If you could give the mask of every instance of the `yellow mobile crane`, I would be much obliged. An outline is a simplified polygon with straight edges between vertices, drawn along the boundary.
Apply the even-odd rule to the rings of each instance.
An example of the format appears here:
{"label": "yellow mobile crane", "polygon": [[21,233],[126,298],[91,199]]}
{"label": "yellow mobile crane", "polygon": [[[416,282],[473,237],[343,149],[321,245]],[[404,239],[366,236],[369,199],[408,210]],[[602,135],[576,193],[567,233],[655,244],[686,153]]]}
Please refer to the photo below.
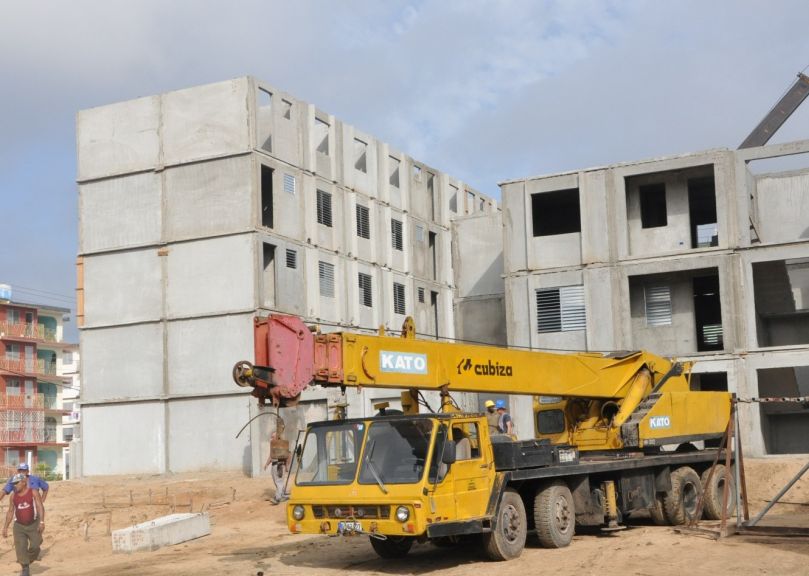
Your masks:
{"label": "yellow mobile crane", "polygon": [[[255,320],[255,365],[244,360],[234,366],[234,380],[241,386],[250,386],[262,405],[293,406],[308,385],[407,389],[402,395],[403,414],[310,423],[303,444],[297,449],[291,497],[286,508],[291,532],[336,535],[368,534],[376,553],[387,558],[404,556],[416,540],[447,544],[478,536],[491,559],[511,559],[520,555],[530,531],[544,547],[562,547],[570,544],[576,525],[593,525],[615,531],[630,513],[647,509],[656,523],[682,524],[694,517],[704,493],[704,514],[711,519],[721,516],[725,482],[733,492],[732,477],[721,465],[708,474],[716,449],[697,450],[693,442],[722,437],[730,419],[731,396],[727,393],[690,391],[688,365],[641,351],[606,355],[594,353],[557,354],[416,339],[412,319],[407,319],[401,337],[346,332],[321,334],[294,316],[275,315]],[[485,414],[458,412],[450,396],[452,392],[534,395],[537,430],[534,439],[519,441],[489,431]],[[440,391],[442,400],[440,413],[418,414],[419,391]],[[662,445],[680,445],[676,451],[661,451]],[[735,497],[723,504],[732,513]]]}

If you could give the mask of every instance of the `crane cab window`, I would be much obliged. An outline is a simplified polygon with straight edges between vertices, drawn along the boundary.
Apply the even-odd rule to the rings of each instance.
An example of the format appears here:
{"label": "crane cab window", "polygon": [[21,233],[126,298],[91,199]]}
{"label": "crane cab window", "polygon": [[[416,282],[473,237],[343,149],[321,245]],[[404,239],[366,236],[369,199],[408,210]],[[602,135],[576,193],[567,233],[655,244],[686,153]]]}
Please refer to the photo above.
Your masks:
{"label": "crane cab window", "polygon": [[297,485],[322,485],[351,483],[354,479],[357,467],[357,458],[365,426],[361,424],[315,427],[310,430],[306,438],[296,478]]}
{"label": "crane cab window", "polygon": [[478,428],[477,423],[470,422],[453,424],[452,431],[452,438],[456,445],[456,461],[470,460],[480,458],[480,448]]}

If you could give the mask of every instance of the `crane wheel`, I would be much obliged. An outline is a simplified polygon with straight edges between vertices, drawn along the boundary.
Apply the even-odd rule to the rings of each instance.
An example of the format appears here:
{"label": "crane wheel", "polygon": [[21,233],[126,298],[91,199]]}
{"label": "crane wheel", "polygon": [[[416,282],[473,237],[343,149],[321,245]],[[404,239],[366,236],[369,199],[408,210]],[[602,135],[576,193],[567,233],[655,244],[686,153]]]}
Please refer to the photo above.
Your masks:
{"label": "crane wheel", "polygon": [[663,506],[666,519],[671,525],[684,525],[696,517],[698,502],[702,494],[702,484],[699,476],[694,469],[688,466],[683,466],[674,470],[671,474],[671,490],[664,495]]}
{"label": "crane wheel", "polygon": [[484,548],[488,557],[493,560],[510,560],[520,556],[524,547],[527,535],[527,517],[523,502],[519,494],[514,489],[506,489],[502,495],[497,510],[495,521],[491,532],[483,534]]}
{"label": "crane wheel", "polygon": [[725,483],[729,482],[729,488],[726,518],[731,516],[735,513],[736,507],[736,488],[734,479],[728,472],[727,468],[723,465],[717,464],[715,468],[709,486],[708,483],[708,477],[710,473],[710,468],[704,471],[701,478],[704,494],[704,501],[703,518],[711,520],[720,520],[722,515],[722,506]]}
{"label": "crane wheel", "polygon": [[412,537],[403,537],[388,536],[386,540],[370,537],[371,544],[374,550],[381,558],[388,559],[399,559],[405,557],[410,550],[414,542]]}
{"label": "crane wheel", "polygon": [[560,548],[568,546],[572,540],[575,530],[575,507],[571,493],[565,482],[556,481],[546,485],[537,491],[534,502],[534,520],[537,534],[540,544],[546,548]]}

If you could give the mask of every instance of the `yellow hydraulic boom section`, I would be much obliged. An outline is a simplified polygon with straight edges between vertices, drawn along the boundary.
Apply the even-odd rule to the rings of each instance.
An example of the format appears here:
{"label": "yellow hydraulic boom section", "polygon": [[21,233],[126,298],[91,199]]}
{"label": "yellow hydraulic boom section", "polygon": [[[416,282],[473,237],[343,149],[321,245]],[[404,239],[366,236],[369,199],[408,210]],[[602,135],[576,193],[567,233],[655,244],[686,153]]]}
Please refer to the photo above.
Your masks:
{"label": "yellow hydraulic boom section", "polygon": [[[670,444],[722,436],[730,415],[730,394],[721,392],[691,392],[689,384],[690,363],[680,363],[643,351],[618,354],[579,353],[561,354],[415,339],[412,319],[405,323],[402,337],[348,333],[314,333],[297,317],[278,315],[256,320],[256,367],[244,361],[234,367],[234,377],[241,386],[252,386],[258,399],[282,406],[296,404],[302,390],[314,383],[328,386],[389,388],[451,392],[530,395],[536,397],[537,435],[577,446],[581,450],[602,450]],[[546,397],[561,397],[556,403],[542,404]]]}

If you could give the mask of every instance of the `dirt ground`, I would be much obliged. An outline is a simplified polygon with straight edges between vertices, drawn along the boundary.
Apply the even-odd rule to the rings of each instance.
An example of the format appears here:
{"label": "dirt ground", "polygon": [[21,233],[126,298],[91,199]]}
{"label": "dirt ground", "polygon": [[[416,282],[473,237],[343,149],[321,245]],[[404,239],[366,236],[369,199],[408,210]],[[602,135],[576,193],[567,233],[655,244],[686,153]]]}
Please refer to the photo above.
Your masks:
{"label": "dirt ground", "polygon": [[[184,475],[101,478],[53,483],[46,503],[47,527],[42,560],[32,566],[32,574],[61,575],[244,575],[306,575],[323,576],[354,574],[418,575],[425,574],[467,575],[479,570],[496,570],[498,576],[522,575],[541,572],[557,576],[584,575],[660,576],[698,573],[712,576],[751,574],[809,574],[809,537],[735,536],[716,541],[704,535],[680,533],[669,527],[655,527],[647,520],[637,519],[637,525],[609,537],[597,533],[577,534],[568,549],[546,550],[531,541],[519,559],[492,565],[478,548],[439,549],[428,544],[417,545],[405,560],[379,560],[363,536],[349,539],[290,535],[285,527],[283,506],[272,506],[269,500],[273,494],[272,481],[218,473]],[[173,507],[176,512],[209,510],[213,534],[196,540],[152,552],[113,555],[107,529],[108,518],[113,530],[171,513]],[[805,463],[805,458],[749,460],[746,464],[751,513],[755,514]],[[786,503],[777,505],[763,524],[809,527],[809,473],[784,498]],[[10,539],[0,544],[0,574],[16,574],[18,569]],[[703,522],[703,528],[718,524]]]}

